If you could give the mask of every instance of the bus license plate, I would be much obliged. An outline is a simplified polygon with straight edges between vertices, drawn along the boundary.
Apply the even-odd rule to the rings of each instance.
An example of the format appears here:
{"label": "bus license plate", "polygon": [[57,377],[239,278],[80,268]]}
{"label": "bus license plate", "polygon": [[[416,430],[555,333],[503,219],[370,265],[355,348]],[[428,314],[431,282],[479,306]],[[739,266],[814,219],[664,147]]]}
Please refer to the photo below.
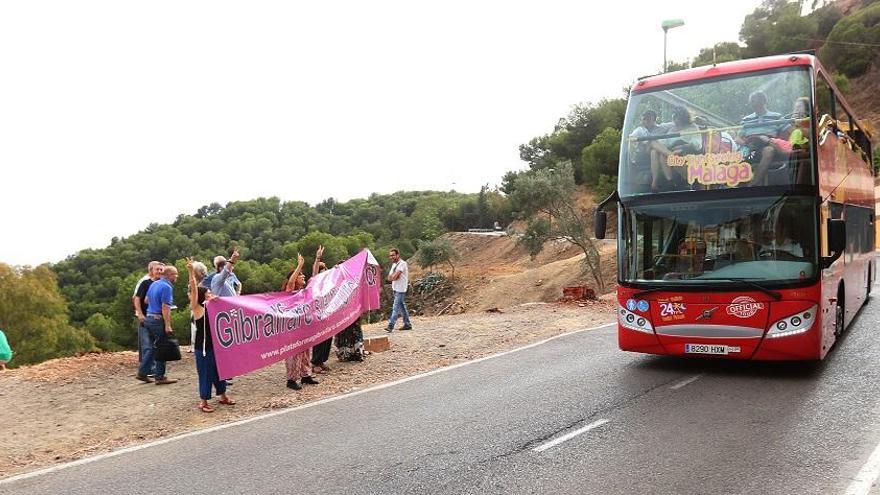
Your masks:
{"label": "bus license plate", "polygon": [[702,344],[685,344],[685,353],[721,355],[727,355],[730,353],[737,353],[741,352],[741,348],[737,346]]}

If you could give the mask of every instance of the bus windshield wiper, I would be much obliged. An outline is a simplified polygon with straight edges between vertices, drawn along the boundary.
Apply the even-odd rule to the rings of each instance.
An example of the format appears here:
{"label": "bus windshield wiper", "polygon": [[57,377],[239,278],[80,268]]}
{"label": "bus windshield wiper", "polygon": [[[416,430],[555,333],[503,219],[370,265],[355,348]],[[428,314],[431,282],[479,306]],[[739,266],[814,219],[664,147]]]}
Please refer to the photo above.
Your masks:
{"label": "bus windshield wiper", "polygon": [[752,287],[768,295],[774,299],[778,301],[782,299],[782,295],[775,291],[769,289],[749,279],[743,278],[710,278],[705,280],[710,280],[715,281],[715,280],[736,282],[740,282],[747,285]]}

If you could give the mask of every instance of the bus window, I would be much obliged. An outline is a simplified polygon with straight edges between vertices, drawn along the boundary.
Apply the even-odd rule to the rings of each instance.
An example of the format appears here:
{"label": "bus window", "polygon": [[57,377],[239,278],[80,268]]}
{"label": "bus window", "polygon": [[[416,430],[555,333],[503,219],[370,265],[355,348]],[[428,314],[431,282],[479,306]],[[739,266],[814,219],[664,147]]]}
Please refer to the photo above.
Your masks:
{"label": "bus window", "polygon": [[851,137],[854,136],[853,125],[853,120],[835,95],[835,118],[838,123],[838,127],[841,133],[846,134]]}
{"label": "bus window", "polygon": [[673,87],[632,93],[624,123],[619,179],[620,196],[654,193],[737,188],[760,186],[810,185],[815,183],[812,170],[812,83],[808,70],[787,68],[740,75],[730,78],[699,80]]}
{"label": "bus window", "polygon": [[827,115],[834,119],[835,114],[835,110],[833,105],[834,99],[833,91],[828,83],[822,74],[818,74],[816,82],[816,114],[817,122],[821,120],[824,115]]}
{"label": "bus window", "polygon": [[624,282],[654,282],[699,283],[714,280],[746,279],[779,282],[795,282],[813,277],[816,273],[817,253],[814,237],[815,213],[815,199],[805,197],[771,198],[740,200],[708,200],[695,204],[685,203],[631,206],[625,209],[622,217],[624,228],[620,276]]}

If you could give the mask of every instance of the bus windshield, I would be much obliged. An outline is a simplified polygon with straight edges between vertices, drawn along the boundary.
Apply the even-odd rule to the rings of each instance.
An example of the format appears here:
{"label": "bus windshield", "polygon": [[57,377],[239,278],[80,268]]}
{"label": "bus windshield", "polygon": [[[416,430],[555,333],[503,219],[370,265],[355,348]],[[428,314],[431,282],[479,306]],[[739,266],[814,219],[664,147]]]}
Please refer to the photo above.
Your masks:
{"label": "bus windshield", "polygon": [[673,87],[633,94],[630,98],[624,125],[620,160],[619,191],[622,196],[695,190],[739,188],[770,185],[815,185],[812,163],[811,78],[807,68],[787,68],[712,80],[696,81]]}
{"label": "bus windshield", "polygon": [[766,197],[716,200],[684,203],[624,206],[622,210],[622,249],[620,255],[620,275],[623,282],[673,283],[677,285],[736,280],[779,282],[796,282],[814,278],[817,269],[816,198],[784,195],[773,198]]}

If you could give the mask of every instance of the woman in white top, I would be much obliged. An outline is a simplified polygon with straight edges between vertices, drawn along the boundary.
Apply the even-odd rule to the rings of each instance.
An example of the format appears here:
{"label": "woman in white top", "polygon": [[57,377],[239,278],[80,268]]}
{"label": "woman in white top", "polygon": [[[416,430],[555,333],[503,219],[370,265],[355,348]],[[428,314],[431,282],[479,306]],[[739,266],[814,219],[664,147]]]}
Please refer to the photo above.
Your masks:
{"label": "woman in white top", "polygon": [[702,149],[702,139],[699,128],[694,124],[689,111],[684,107],[673,108],[673,121],[671,126],[668,130],[669,134],[680,134],[676,137],[653,141],[651,145],[651,167],[652,179],[651,190],[657,192],[661,175],[668,181],[672,182],[674,177],[673,169],[667,163],[669,155],[681,155],[699,153]]}

